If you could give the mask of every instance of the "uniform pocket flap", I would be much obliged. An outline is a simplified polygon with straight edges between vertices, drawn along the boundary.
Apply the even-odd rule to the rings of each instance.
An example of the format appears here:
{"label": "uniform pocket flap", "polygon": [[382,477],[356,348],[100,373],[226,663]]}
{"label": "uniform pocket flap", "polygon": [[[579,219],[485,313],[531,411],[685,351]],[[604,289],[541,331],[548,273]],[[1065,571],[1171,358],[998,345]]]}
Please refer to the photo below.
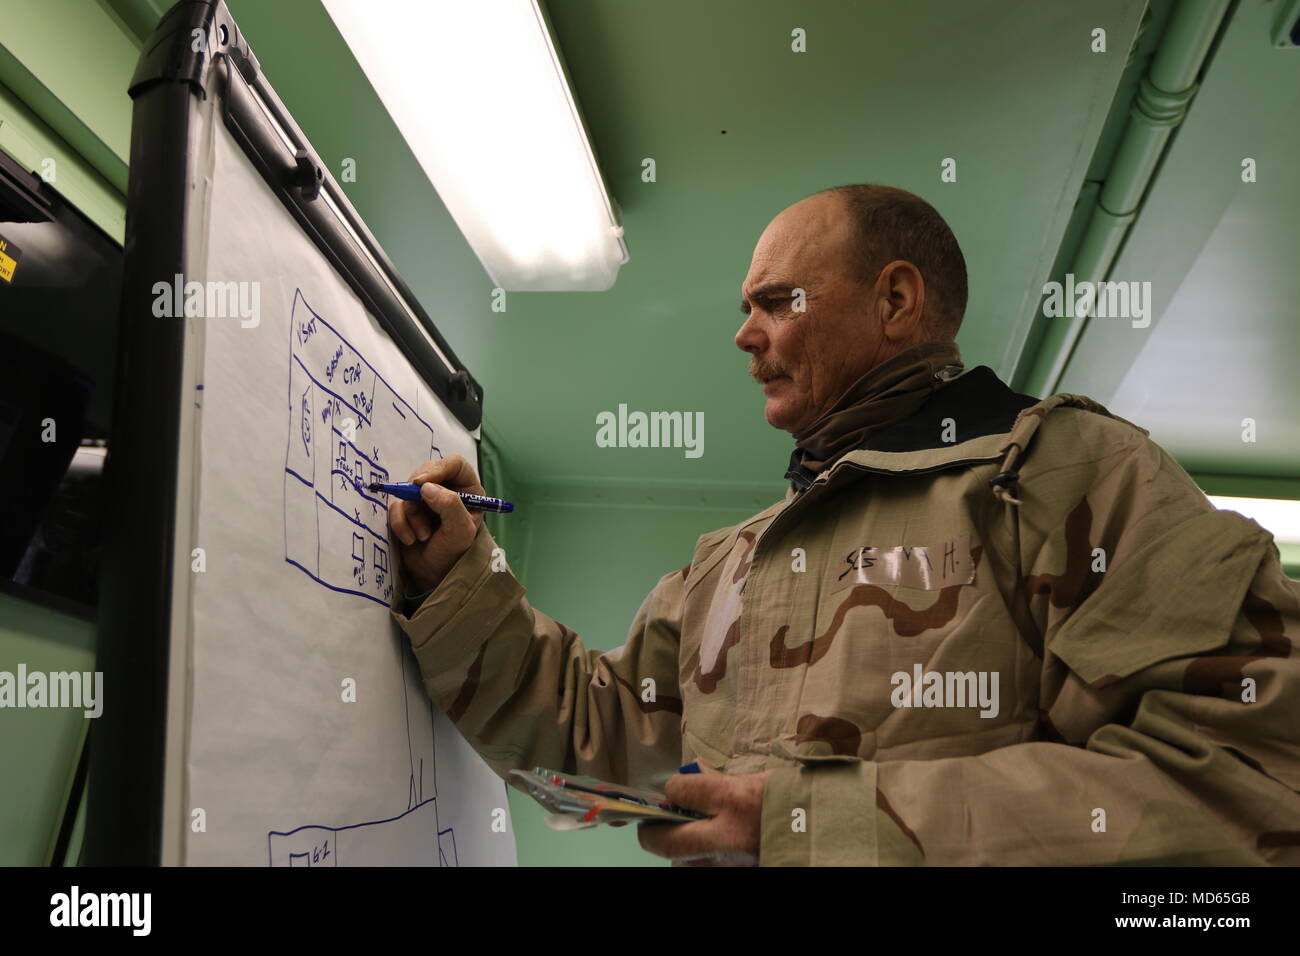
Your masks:
{"label": "uniform pocket flap", "polygon": [[693,560],[684,583],[684,593],[689,593],[701,577],[709,573],[715,565],[732,550],[727,546],[735,528],[724,528],[701,536],[697,541]]}
{"label": "uniform pocket flap", "polygon": [[776,755],[809,766],[828,764],[856,763],[861,761],[860,756],[849,754],[838,754],[831,752],[831,744],[822,740],[803,740],[779,739],[772,744],[772,752]]}
{"label": "uniform pocket flap", "polygon": [[1256,523],[1234,512],[1214,511],[1187,520],[1150,541],[1107,570],[1102,585],[1074,611],[1047,648],[1088,683],[1111,683],[1159,661],[1202,653],[1227,644],[1248,587],[1272,537]]}
{"label": "uniform pocket flap", "polygon": [[683,746],[683,760],[701,760],[718,770],[723,770],[731,759],[730,755],[714,746],[695,733],[684,724],[682,728]]}

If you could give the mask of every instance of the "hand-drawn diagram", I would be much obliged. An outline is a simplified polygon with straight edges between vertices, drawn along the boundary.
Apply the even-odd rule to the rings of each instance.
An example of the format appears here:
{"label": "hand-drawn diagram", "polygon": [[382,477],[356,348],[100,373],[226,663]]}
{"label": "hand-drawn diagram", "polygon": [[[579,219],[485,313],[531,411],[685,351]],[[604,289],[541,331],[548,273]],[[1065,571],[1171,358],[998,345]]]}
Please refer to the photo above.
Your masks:
{"label": "hand-drawn diagram", "polygon": [[408,685],[421,686],[408,652],[403,646],[401,657],[403,695],[410,773],[403,786],[407,810],[387,818],[340,826],[308,824],[285,831],[272,830],[267,834],[268,866],[276,867],[351,866],[383,865],[402,859],[432,860],[436,849],[439,866],[459,866],[454,830],[438,823],[436,762],[429,700],[421,691],[408,691]]}
{"label": "hand-drawn diagram", "polygon": [[307,303],[300,290],[295,290],[290,322],[289,425],[285,465],[285,560],[333,591],[357,595],[387,606],[391,600],[393,555],[389,554],[385,495],[368,492],[369,483],[389,481],[388,456],[403,468],[427,450],[426,460],[441,457],[432,426],[419,415],[417,409],[391,387],[356,349]]}
{"label": "hand-drawn diagram", "polygon": [[[386,495],[368,492],[368,483],[389,480],[388,460],[405,471],[418,454],[430,459],[442,457],[431,426],[411,403],[395,391],[362,354],[295,290],[290,319],[288,432],[284,471],[284,560],[330,591],[362,597],[387,607],[392,596],[395,555],[389,555]],[[392,806],[406,809],[384,818],[338,826],[313,823],[266,833],[269,866],[381,865],[404,860],[438,860],[441,866],[459,865],[454,832],[438,821],[433,713],[409,648],[399,640],[397,649],[410,769],[407,780],[371,781],[377,795],[391,785]]]}
{"label": "hand-drawn diagram", "polygon": [[[339,861],[346,858],[347,865],[362,866],[382,865],[393,858],[376,851],[380,847],[396,845],[406,851],[428,841],[429,835],[436,832],[439,866],[454,867],[458,865],[453,828],[437,829],[435,798],[430,798],[405,813],[393,818],[341,827],[303,826],[286,833],[274,831],[268,834],[269,865],[273,867],[312,867],[341,865]],[[370,835],[363,830],[391,823],[385,842],[373,843],[366,839]]]}

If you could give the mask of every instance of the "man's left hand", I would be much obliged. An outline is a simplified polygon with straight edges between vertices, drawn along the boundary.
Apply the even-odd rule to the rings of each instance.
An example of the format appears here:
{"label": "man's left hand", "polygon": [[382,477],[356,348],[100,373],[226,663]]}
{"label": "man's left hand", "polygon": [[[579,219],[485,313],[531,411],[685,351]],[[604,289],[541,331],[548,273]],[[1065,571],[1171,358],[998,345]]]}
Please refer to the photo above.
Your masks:
{"label": "man's left hand", "polygon": [[710,814],[710,819],[686,823],[650,823],[638,825],[638,837],[643,849],[683,865],[758,865],[763,795],[769,771],[749,774],[706,773],[673,775],[666,783],[665,794],[669,801],[682,807]]}

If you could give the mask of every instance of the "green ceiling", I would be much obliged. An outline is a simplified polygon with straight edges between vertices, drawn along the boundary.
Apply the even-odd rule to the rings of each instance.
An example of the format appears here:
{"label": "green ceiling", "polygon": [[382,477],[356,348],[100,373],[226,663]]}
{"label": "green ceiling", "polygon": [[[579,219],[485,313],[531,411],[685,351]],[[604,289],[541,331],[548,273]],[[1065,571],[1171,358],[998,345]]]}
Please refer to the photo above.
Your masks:
{"label": "green ceiling", "polygon": [[[558,482],[578,475],[594,481],[656,479],[667,483],[762,482],[779,491],[791,439],[764,424],[761,392],[745,373],[746,357],[734,346],[739,288],[760,230],[784,206],[823,187],[873,180],[908,188],[930,199],[949,220],[968,257],[972,300],[959,341],[969,364],[988,364],[1010,375],[1122,73],[1144,4],[1120,0],[1082,5],[1027,3],[792,4],[787,2],[629,3],[616,0],[558,0],[547,7],[611,190],[623,208],[631,258],[612,291],[600,295],[515,295],[509,318],[497,324],[521,351],[498,357],[505,367],[489,411],[511,458],[535,478]],[[594,415],[623,403],[631,409],[704,411],[706,455],[694,461],[665,449],[602,449],[594,447]],[[1108,30],[1108,54],[1090,52],[1090,31],[1097,26]],[[957,161],[957,183],[940,182],[941,162],[949,156]],[[791,29],[806,30],[807,53],[790,52]],[[656,159],[658,182],[641,182],[642,158]]]}
{"label": "green ceiling", "polygon": [[[328,162],[357,158],[359,181],[345,187],[487,392],[486,425],[515,477],[550,486],[575,484],[575,495],[659,487],[666,491],[779,493],[790,439],[762,421],[762,398],[732,340],[741,320],[735,306],[754,243],[765,224],[787,204],[826,186],[855,181],[889,182],[924,194],[948,217],[967,254],[972,281],[970,310],[959,341],[967,359],[1010,376],[1122,75],[1144,4],[1125,0],[1078,5],[1000,2],[972,6],[935,2],[890,6],[714,0],[708,3],[553,0],[547,8],[611,191],[622,208],[631,260],[609,293],[513,294],[503,315],[490,311],[490,282],[427,185],[316,0],[267,3],[232,0],[230,5],[278,91]],[[704,456],[688,460],[680,449],[613,449],[596,447],[596,415],[623,404],[631,409],[704,412]],[[940,164],[948,156],[957,160],[957,183],[940,182]],[[1108,30],[1108,54],[1090,51],[1091,30]],[[806,30],[808,53],[790,52],[791,30]],[[642,160],[656,160],[657,182],[641,182]]]}
{"label": "green ceiling", "polygon": [[[1254,475],[1290,479],[1290,498],[1300,496],[1300,314],[1300,50],[1275,50],[1268,41],[1277,3],[1245,2],[1238,4],[1205,73],[1202,84],[1111,275],[1151,280],[1156,308],[1150,329],[1133,329],[1130,323],[1095,320],[1081,339],[1063,378],[1061,390],[1091,394],[1118,414],[1141,424],[1187,468],[1199,474]],[[1242,159],[1257,161],[1257,182],[1242,183]],[[1242,442],[1242,421],[1248,417],[1256,422],[1256,442]]]}
{"label": "green ceiling", "polygon": [[[1066,239],[1076,201],[1104,176],[1139,76],[1162,39],[1172,2],[1153,0],[1130,66],[1126,66],[1147,5],[1139,0],[860,3],[769,0],[552,0],[546,6],[611,192],[622,208],[631,260],[609,293],[513,293],[506,314],[492,313],[489,282],[317,0],[227,0],[273,83],[336,175],[344,156],[357,161],[358,180],[344,187],[437,323],[486,389],[486,429],[515,477],[573,497],[651,493],[747,496],[764,503],[779,491],[790,438],[763,423],[761,395],[734,343],[739,288],[757,235],[783,206],[829,185],[868,180],[903,186],[929,198],[949,220],[968,257],[972,298],[959,340],[968,364],[989,364],[1007,380],[1035,358],[1044,320],[1035,321],[1041,290]],[[1058,388],[1090,395],[1145,427],[1196,474],[1266,476],[1266,493],[1300,498],[1300,380],[1291,368],[1300,347],[1297,210],[1300,190],[1300,51],[1274,49],[1268,40],[1282,0],[1236,0],[1229,12],[1185,122],[1175,133],[1110,276],[1152,282],[1156,311],[1150,329],[1092,319],[1074,347]],[[688,460],[679,449],[597,448],[596,415],[622,403],[635,410],[704,412],[704,457]],[[139,34],[164,0],[99,0]],[[1246,155],[1258,160],[1259,182],[1241,184],[1239,163]],[[958,182],[940,182],[940,162],[956,159]],[[1257,421],[1258,441],[1240,442],[1241,419]],[[806,30],[807,53],[789,50],[794,28]],[[657,183],[641,181],[642,160],[656,160]],[[1090,49],[1095,28],[1107,30],[1107,53]],[[107,142],[127,114],[119,112],[101,137]],[[430,37],[431,55],[457,37]]]}

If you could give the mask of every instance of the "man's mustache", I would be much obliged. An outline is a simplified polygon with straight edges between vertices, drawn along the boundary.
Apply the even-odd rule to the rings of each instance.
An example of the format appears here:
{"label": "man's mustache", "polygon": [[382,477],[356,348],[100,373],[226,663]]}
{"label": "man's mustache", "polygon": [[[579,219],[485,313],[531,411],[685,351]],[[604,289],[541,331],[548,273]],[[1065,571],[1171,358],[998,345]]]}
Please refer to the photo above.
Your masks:
{"label": "man's mustache", "polygon": [[784,375],[788,376],[787,372],[775,366],[757,362],[751,362],[748,371],[750,375],[755,381],[760,383],[765,379],[771,378]]}

